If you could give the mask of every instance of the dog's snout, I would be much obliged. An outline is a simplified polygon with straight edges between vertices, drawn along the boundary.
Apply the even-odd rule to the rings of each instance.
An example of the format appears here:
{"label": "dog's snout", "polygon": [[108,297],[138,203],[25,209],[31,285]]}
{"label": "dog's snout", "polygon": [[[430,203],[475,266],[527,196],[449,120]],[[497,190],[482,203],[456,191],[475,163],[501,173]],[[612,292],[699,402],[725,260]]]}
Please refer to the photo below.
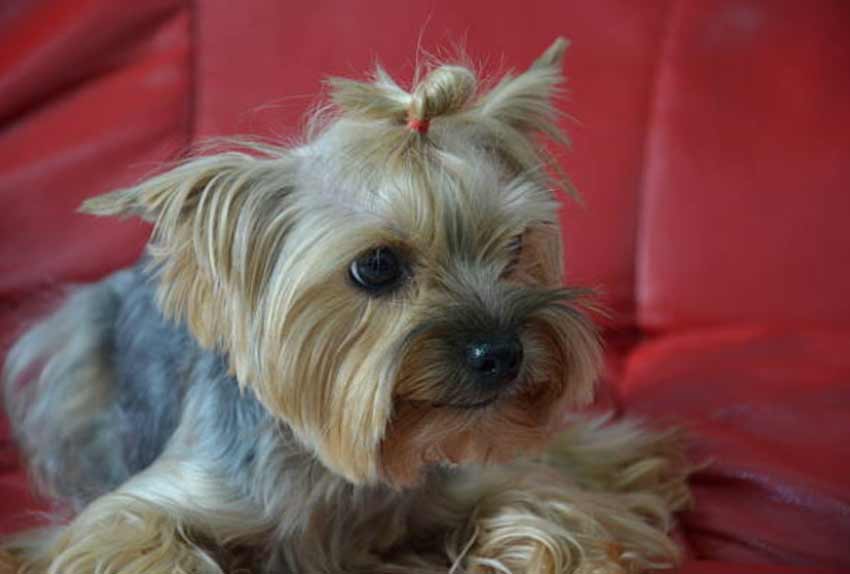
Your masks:
{"label": "dog's snout", "polygon": [[514,335],[499,335],[495,336],[479,337],[468,343],[465,349],[465,362],[467,367],[474,375],[477,381],[488,386],[510,383],[519,373],[523,358],[523,347],[518,337]]}

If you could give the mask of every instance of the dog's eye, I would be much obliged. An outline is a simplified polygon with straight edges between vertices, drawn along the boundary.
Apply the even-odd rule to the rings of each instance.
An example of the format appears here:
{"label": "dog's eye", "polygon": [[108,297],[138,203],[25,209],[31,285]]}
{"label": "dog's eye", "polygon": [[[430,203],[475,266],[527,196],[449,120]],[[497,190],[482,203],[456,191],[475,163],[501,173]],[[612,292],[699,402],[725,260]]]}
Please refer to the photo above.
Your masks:
{"label": "dog's eye", "polygon": [[372,294],[381,294],[391,290],[397,286],[403,278],[404,272],[400,256],[393,250],[387,247],[378,247],[361,255],[350,264],[349,273],[355,285]]}

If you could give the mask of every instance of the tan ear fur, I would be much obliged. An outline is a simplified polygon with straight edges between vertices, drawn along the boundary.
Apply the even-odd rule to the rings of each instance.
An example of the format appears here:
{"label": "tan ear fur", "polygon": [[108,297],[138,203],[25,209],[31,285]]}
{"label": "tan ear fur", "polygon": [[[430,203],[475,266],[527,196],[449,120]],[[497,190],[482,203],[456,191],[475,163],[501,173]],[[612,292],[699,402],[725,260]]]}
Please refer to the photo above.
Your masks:
{"label": "tan ear fur", "polygon": [[570,45],[570,41],[563,37],[558,37],[531,66],[532,69],[539,68],[553,68],[559,71],[562,67],[564,54]]}
{"label": "tan ear fur", "polygon": [[160,307],[167,316],[184,321],[201,344],[208,347],[221,346],[228,340],[231,345],[246,341],[246,334],[237,332],[241,323],[232,321],[233,313],[248,313],[245,308],[228,308],[244,304],[250,306],[259,298],[274,259],[248,256],[257,251],[272,254],[278,249],[288,228],[279,217],[274,223],[270,219],[272,214],[281,212],[281,203],[294,186],[294,160],[285,149],[272,150],[257,147],[254,152],[266,154],[261,156],[240,152],[228,152],[194,159],[132,187],[89,199],[80,207],[83,212],[102,216],[131,215],[153,222],[154,230],[148,247],[152,266],[160,277],[157,295]]}
{"label": "tan ear fur", "polygon": [[186,213],[194,200],[207,189],[216,177],[245,167],[256,159],[241,153],[225,153],[206,157],[194,158],[156,176],[150,178],[137,185],[90,198],[84,201],[80,208],[80,212],[100,216],[136,216],[149,221],[157,221],[168,213],[173,216]]}
{"label": "tan ear fur", "polygon": [[516,77],[508,73],[490,90],[480,97],[471,110],[476,116],[476,121],[496,151],[502,155],[504,162],[518,173],[526,173],[544,167],[554,176],[550,181],[578,200],[578,195],[554,153],[539,141],[541,137],[565,148],[570,146],[569,139],[559,126],[562,115],[554,103],[565,80],[562,68],[563,58],[568,42],[563,38],[558,38],[526,71]]}
{"label": "tan ear fur", "polygon": [[481,115],[498,120],[524,133],[541,133],[560,143],[568,143],[566,137],[559,129],[557,123],[559,115],[553,101],[565,79],[562,69],[563,56],[568,45],[564,38],[558,38],[526,71],[518,76],[505,75],[492,90],[487,93],[479,100],[478,105]]}

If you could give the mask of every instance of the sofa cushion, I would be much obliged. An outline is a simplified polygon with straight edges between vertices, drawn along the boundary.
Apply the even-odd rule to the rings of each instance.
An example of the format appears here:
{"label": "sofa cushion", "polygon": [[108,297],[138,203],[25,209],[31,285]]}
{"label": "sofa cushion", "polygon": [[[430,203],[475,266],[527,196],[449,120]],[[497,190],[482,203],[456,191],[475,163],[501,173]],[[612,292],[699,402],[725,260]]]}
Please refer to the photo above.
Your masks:
{"label": "sofa cushion", "polygon": [[95,279],[138,256],[149,230],[137,222],[98,220],[75,213],[83,198],[133,182],[185,149],[190,137],[190,73],[189,14],[180,0],[159,0],[134,4],[132,9],[112,0],[54,2],[43,1],[14,2],[0,10],[0,30],[5,48],[0,53],[0,196],[4,207],[0,212],[0,303],[8,304],[47,284]]}
{"label": "sofa cushion", "polygon": [[694,448],[693,459],[707,465],[693,477],[696,508],[683,516],[683,528],[694,557],[745,563],[768,563],[850,570],[850,520],[850,443],[847,429],[850,400],[850,330],[786,331],[764,328],[709,328],[681,332],[657,338],[638,347],[628,359],[621,390],[628,413],[653,420],[655,425],[677,424],[685,429]]}
{"label": "sofa cushion", "polygon": [[639,311],[643,328],[666,330],[704,324],[850,325],[850,264],[850,233],[848,227],[850,200],[850,4],[843,0],[678,2],[671,18],[651,119],[637,258]]}

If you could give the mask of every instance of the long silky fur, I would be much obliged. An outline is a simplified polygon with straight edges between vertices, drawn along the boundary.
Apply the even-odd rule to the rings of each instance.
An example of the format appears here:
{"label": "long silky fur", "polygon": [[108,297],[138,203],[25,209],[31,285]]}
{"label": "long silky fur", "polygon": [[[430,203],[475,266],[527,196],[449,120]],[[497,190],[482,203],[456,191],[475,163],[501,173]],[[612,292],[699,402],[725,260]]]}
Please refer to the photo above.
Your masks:
{"label": "long silky fur", "polygon": [[[9,539],[0,555],[0,572],[65,574],[268,573],[631,573],[674,565],[678,551],[668,536],[675,511],[687,504],[686,465],[677,436],[652,432],[635,423],[574,418],[559,436],[562,411],[589,402],[600,363],[599,341],[584,308],[587,292],[564,286],[556,187],[571,191],[543,139],[565,144],[552,98],[559,90],[565,40],[558,39],[527,71],[498,80],[489,89],[464,65],[439,65],[421,75],[408,92],[379,68],[371,82],[332,79],[331,111],[313,117],[304,142],[291,147],[247,144],[233,150],[193,159],[133,187],[86,201],[86,213],[143,217],[155,227],[147,254],[139,263],[96,284],[76,288],[63,305],[23,336],[9,353],[3,373],[6,408],[38,486],[76,514],[69,523]],[[516,333],[526,352],[518,379],[484,408],[453,407],[479,392],[455,362],[464,337],[496,331]],[[348,273],[350,262],[376,246],[393,246],[407,263],[405,279],[395,292],[376,298],[357,289]]]}

